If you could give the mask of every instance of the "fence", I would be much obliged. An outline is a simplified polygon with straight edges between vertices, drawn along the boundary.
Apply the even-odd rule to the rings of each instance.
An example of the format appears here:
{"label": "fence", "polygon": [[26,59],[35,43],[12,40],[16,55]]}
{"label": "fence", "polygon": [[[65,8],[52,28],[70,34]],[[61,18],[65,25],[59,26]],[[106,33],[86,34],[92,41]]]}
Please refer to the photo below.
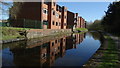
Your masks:
{"label": "fence", "polygon": [[46,27],[47,25],[46,29],[47,27],[48,29],[48,22],[47,21],[43,22],[42,22],[38,20],[34,20],[26,19],[19,19],[15,20],[10,20],[10,26],[15,27],[29,28],[39,29],[43,29],[45,25]]}
{"label": "fence", "polygon": [[10,23],[6,22],[0,22],[0,26],[3,27],[9,27],[10,25]]}
{"label": "fence", "polygon": [[42,29],[43,27],[43,22],[35,20],[33,20],[23,19],[23,27],[26,28],[33,28]]}

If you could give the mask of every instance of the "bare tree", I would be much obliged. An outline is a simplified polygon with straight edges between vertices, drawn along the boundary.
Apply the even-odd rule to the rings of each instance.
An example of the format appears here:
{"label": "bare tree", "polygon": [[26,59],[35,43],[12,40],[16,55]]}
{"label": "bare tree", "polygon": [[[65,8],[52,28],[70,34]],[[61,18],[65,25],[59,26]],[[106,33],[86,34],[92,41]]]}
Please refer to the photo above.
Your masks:
{"label": "bare tree", "polygon": [[[11,15],[10,18],[15,19],[17,18],[17,16],[19,13],[23,3],[25,2],[4,2],[0,1],[0,9],[2,12],[2,14]],[[5,8],[3,7],[7,7],[7,9]]]}
{"label": "bare tree", "polygon": [[12,7],[11,7],[9,11],[11,16],[11,18],[16,19],[18,14],[19,14],[21,8],[23,3],[25,2],[14,2]]}
{"label": "bare tree", "polygon": [[4,15],[7,16],[9,15],[9,9],[12,5],[12,2],[4,2],[0,1],[0,14],[3,18]]}

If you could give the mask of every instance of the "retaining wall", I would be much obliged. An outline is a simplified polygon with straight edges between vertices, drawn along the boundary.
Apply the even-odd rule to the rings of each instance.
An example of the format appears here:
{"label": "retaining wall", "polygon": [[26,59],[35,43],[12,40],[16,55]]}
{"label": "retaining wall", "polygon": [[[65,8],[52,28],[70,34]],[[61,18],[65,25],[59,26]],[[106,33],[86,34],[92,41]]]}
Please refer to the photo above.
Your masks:
{"label": "retaining wall", "polygon": [[28,39],[36,38],[41,37],[47,36],[60,34],[71,33],[73,31],[70,29],[32,29],[27,31],[27,35],[26,35]]}

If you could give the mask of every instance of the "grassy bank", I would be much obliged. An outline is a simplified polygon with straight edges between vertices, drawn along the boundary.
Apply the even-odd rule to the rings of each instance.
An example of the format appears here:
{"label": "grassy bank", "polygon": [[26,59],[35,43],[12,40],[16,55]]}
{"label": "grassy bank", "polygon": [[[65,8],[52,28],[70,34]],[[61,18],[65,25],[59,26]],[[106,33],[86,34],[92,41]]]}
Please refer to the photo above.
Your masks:
{"label": "grassy bank", "polygon": [[89,30],[85,28],[76,28],[75,30],[82,32],[87,31]]}
{"label": "grassy bank", "polygon": [[118,59],[118,55],[116,45],[114,40],[110,38],[112,37],[109,36],[104,36],[108,43],[107,45],[108,45],[107,49],[103,51],[103,54],[105,55],[103,55],[101,60],[104,62],[100,63],[101,64],[97,67],[100,68],[117,68],[118,67],[118,63],[116,62],[120,61]]}
{"label": "grassy bank", "polygon": [[[25,38],[25,35],[20,35],[20,32],[22,32],[22,33],[26,31],[27,30],[31,30],[28,28],[22,28],[8,27],[1,27],[1,34],[2,34],[0,38],[0,40],[6,40],[4,41],[8,40],[8,41],[12,39],[23,38]],[[67,34],[67,32],[56,32],[54,33],[46,36],[51,36],[51,35],[55,36],[56,34],[56,36],[64,34]],[[70,31],[69,33],[71,33]],[[39,38],[38,36],[37,38]]]}
{"label": "grassy bank", "polygon": [[103,44],[101,44],[101,47],[99,49],[88,62],[88,63],[85,64],[83,68],[91,67],[92,68],[119,68],[120,65],[119,64],[120,61],[119,60],[118,52],[116,44],[114,40],[108,35],[103,35],[105,39]]}
{"label": "grassy bank", "polygon": [[19,33],[19,31],[21,31],[30,30],[27,28],[17,28],[13,27],[15,28],[11,27],[0,27],[1,28],[1,32],[2,36],[1,35],[0,40],[6,40],[19,38],[23,38],[25,36],[21,36]]}

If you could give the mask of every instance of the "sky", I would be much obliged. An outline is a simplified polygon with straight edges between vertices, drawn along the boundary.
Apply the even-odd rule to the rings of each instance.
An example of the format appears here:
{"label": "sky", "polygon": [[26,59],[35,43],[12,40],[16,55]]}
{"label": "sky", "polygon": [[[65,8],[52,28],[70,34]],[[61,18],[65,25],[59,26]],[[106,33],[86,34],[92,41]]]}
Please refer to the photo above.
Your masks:
{"label": "sky", "polygon": [[67,7],[69,11],[71,11],[75,13],[79,13],[79,16],[82,16],[85,20],[89,22],[92,21],[97,20],[95,19],[100,19],[105,15],[104,11],[107,11],[108,8],[107,8],[110,3],[111,2],[59,2],[58,4],[62,6],[66,6]]}
{"label": "sky", "polygon": [[[82,16],[85,20],[89,22],[92,21],[97,20],[95,19],[100,19],[105,15],[104,11],[107,11],[107,8],[110,3],[111,2],[59,2],[57,3],[61,6],[66,6],[67,7],[69,11],[71,11],[75,13],[79,13],[79,16]],[[8,17],[8,15],[3,15],[5,16],[0,16],[0,20],[2,17],[3,19],[7,19]]]}

